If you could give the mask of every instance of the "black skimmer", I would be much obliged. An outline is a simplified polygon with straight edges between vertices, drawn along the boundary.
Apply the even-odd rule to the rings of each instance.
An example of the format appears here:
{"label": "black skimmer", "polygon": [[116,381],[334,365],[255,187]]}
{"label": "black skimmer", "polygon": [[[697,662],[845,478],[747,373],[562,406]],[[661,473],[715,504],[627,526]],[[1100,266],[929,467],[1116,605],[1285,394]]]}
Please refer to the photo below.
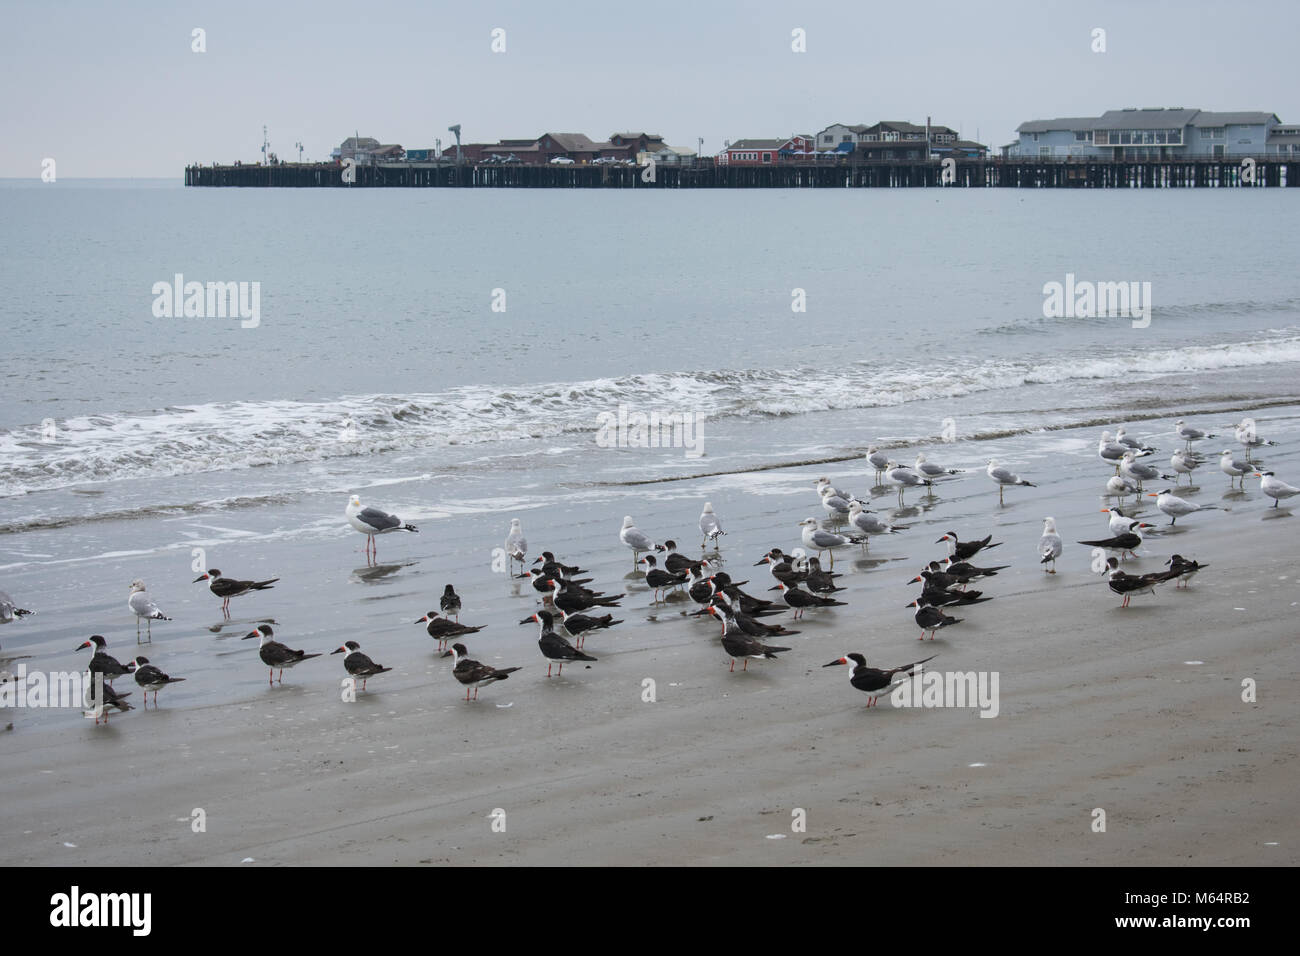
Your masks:
{"label": "black skimmer", "polygon": [[1218,510],[1217,506],[1196,504],[1174,495],[1172,489],[1166,489],[1157,493],[1146,493],[1151,497],[1157,497],[1156,505],[1159,510],[1171,517],[1170,527],[1175,525],[1178,518],[1203,510]]}
{"label": "black skimmer", "polygon": [[924,478],[935,479],[957,475],[963,473],[961,469],[949,469],[928,461],[927,456],[923,453],[918,453],[913,470]]}
{"label": "black skimmer", "polygon": [[1129,522],[1129,531],[1105,539],[1077,542],[1084,545],[1119,552],[1121,558],[1126,552],[1136,557],[1136,552],[1143,542],[1143,537],[1141,533],[1142,522],[1134,520]]}
{"label": "black skimmer", "polygon": [[766,625],[743,612],[723,604],[726,599],[720,596],[705,611],[722,622],[725,630],[729,626],[736,631],[755,638],[763,638],[779,636],[785,637],[800,634],[798,630],[790,630],[779,624]]}
{"label": "black skimmer", "polygon": [[904,492],[907,488],[918,487],[932,488],[933,480],[924,477],[906,465],[899,465],[891,460],[885,474],[885,480],[897,487],[900,507],[904,504]]}
{"label": "black skimmer", "polygon": [[665,540],[664,548],[667,552],[664,558],[664,569],[673,574],[682,574],[694,569],[707,569],[711,567],[710,562],[706,559],[693,560],[677,552],[677,544],[672,540]]}
{"label": "black skimmer", "polygon": [[656,559],[653,554],[647,554],[639,560],[647,566],[646,577],[646,583],[655,591],[655,600],[660,601],[659,594],[669,588],[678,587],[687,583],[687,576],[682,573],[674,573],[656,567]]}
{"label": "black skimmer", "polygon": [[147,658],[142,656],[137,656],[130,662],[136,683],[144,690],[145,707],[147,710],[149,692],[153,691],[155,707],[157,703],[157,692],[170,683],[181,682],[187,679],[182,677],[172,677],[162,671],[156,666],[151,664]]}
{"label": "black skimmer", "polygon": [[575,639],[577,648],[581,649],[585,644],[585,635],[589,632],[608,628],[620,624],[623,620],[616,620],[609,614],[597,617],[576,613],[570,613],[560,607],[561,623],[570,636]]}
{"label": "black skimmer", "polygon": [[780,590],[783,600],[794,612],[794,619],[799,619],[807,609],[828,607],[847,606],[846,602],[820,596],[801,589],[796,585],[789,585],[778,583],[775,587],[768,590]]}
{"label": "black skimmer", "polygon": [[1119,560],[1113,557],[1108,559],[1107,565],[1110,569],[1108,585],[1112,592],[1123,597],[1122,607],[1127,607],[1133,595],[1143,593],[1154,594],[1154,587],[1168,579],[1165,572],[1155,572],[1138,576],[1128,574],[1119,568]]}
{"label": "black skimmer", "polygon": [[1209,566],[1194,560],[1188,560],[1175,553],[1166,563],[1171,569],[1163,575],[1165,580],[1177,580],[1176,589],[1186,588],[1189,584],[1191,578],[1202,569]]}
{"label": "black skimmer", "polygon": [[223,577],[221,571],[214,568],[202,574],[191,583],[210,581],[209,589],[216,596],[222,599],[222,607],[224,615],[229,617],[229,603],[232,598],[256,591],[270,589],[280,578],[274,578],[259,582],[240,580]]}
{"label": "black skimmer", "polygon": [[131,673],[119,661],[105,652],[106,644],[105,638],[100,635],[94,635],[74,649],[93,648],[94,650],[88,669],[92,676],[97,673],[103,673],[105,682],[110,682],[118,677]]}
{"label": "black skimmer", "polygon": [[833,569],[834,561],[834,552],[839,549],[847,547],[853,543],[852,539],[846,536],[821,530],[816,519],[809,517],[800,522],[802,542],[807,549],[817,552],[818,556],[825,552],[830,552],[830,568]]}
{"label": "black skimmer", "polygon": [[966,561],[982,550],[1000,546],[1001,542],[991,543],[992,534],[981,540],[974,540],[965,542],[959,541],[957,533],[950,530],[934,543],[947,542],[949,558],[959,561]]}
{"label": "black skimmer", "polygon": [[553,631],[553,617],[548,611],[539,611],[521,623],[527,623],[528,619],[536,622],[540,625],[538,645],[541,652],[548,660],[548,678],[551,677],[551,669],[555,662],[559,662],[559,669],[556,676],[561,676],[564,662],[575,661],[595,662],[596,658],[587,655],[576,648],[567,640]]}
{"label": "black skimmer", "polygon": [[822,666],[853,665],[850,674],[850,686],[869,695],[867,707],[876,706],[879,696],[887,695],[895,684],[894,677],[898,675],[911,676],[914,669],[927,662],[934,659],[934,656],[899,667],[888,669],[879,669],[868,667],[864,655],[857,653],[849,653]]}
{"label": "black skimmer", "polygon": [[825,571],[821,568],[819,558],[812,557],[808,559],[808,574],[805,582],[809,591],[816,594],[825,595],[840,591],[846,590],[846,588],[835,585],[833,579],[841,575],[829,571]]}
{"label": "black skimmer", "polygon": [[131,692],[117,692],[106,681],[102,683],[102,695],[98,702],[99,706],[89,711],[83,712],[85,716],[94,716],[97,727],[102,716],[105,724],[108,724],[108,715],[110,707],[122,712],[134,709],[132,705],[126,702],[125,698],[129,696]]}
{"label": "black skimmer", "polygon": [[1034,484],[1022,478],[1004,467],[1000,466],[996,459],[990,459],[986,471],[989,478],[998,486],[1000,503],[1004,504],[1004,491],[1006,486],[1018,486],[1037,487]]}
{"label": "black skimmer", "polygon": [[[973,590],[967,591],[957,591],[940,588],[933,585],[925,579],[920,599],[922,603],[937,607],[970,605],[990,601],[993,597],[984,597],[982,591]],[[911,602],[904,606],[911,607]]]}
{"label": "black skimmer", "polygon": [[759,616],[783,613],[783,608],[773,601],[757,598],[743,591],[741,585],[749,582],[734,583],[726,572],[720,571],[714,574],[710,580],[715,590],[721,593],[742,612],[755,617]]}
{"label": "black skimmer", "polygon": [[459,616],[462,605],[461,599],[455,592],[452,584],[447,584],[440,599],[440,608],[443,614],[449,617],[454,616],[458,624]]}
{"label": "black skimmer", "polygon": [[137,644],[141,643],[139,622],[143,619],[147,622],[148,634],[148,640],[151,644],[151,620],[159,620],[168,621],[172,619],[167,617],[148,595],[144,582],[138,578],[130,584],[128,604],[129,608],[137,618]]}
{"label": "black skimmer", "polygon": [[1280,501],[1291,497],[1300,493],[1300,489],[1286,483],[1277,478],[1272,471],[1256,472],[1256,477],[1261,477],[1261,492],[1265,495],[1274,499],[1274,508],[1279,507]]}
{"label": "black skimmer", "polygon": [[932,561],[915,578],[911,579],[906,583],[922,583],[926,586],[943,590],[949,590],[955,588],[963,588],[970,583],[971,578],[957,574],[950,573],[940,570],[941,566],[938,561]]}
{"label": "black skimmer", "polygon": [[566,586],[554,579],[546,579],[552,593],[552,602],[557,609],[573,612],[584,612],[595,607],[611,608],[622,606],[618,603],[625,595],[606,596],[575,586]]}
{"label": "black skimmer", "polygon": [[519,561],[522,576],[528,546],[527,541],[522,531],[520,519],[511,519],[511,525],[504,544],[504,550],[508,558],[508,574],[513,575],[513,562]]}
{"label": "black skimmer", "polygon": [[1183,419],[1179,419],[1175,424],[1175,432],[1179,438],[1185,440],[1187,444],[1186,447],[1190,449],[1190,442],[1210,438],[1218,437],[1217,436],[1186,425]]}
{"label": "black skimmer", "polygon": [[362,507],[359,495],[352,495],[344,512],[348,522],[356,531],[367,535],[366,550],[367,556],[373,555],[377,561],[377,547],[375,541],[375,536],[400,531],[418,533],[418,528],[411,524],[403,522],[396,516],[371,507]]}
{"label": "black skimmer", "polygon": [[1010,566],[976,567],[965,561],[955,561],[951,558],[945,558],[943,562],[943,569],[946,573],[970,580],[977,577],[996,576],[997,572]]}
{"label": "black skimmer", "polygon": [[714,593],[720,587],[712,577],[705,577],[701,568],[691,571],[686,584],[687,592],[692,601],[704,607],[709,604]]}
{"label": "black skimmer", "polygon": [[366,691],[366,683],[369,677],[391,671],[392,668],[378,665],[368,656],[361,652],[359,642],[349,640],[330,654],[346,653],[343,663],[347,673],[353,677],[361,677],[363,681],[361,691]]}
{"label": "black skimmer", "polygon": [[723,629],[720,639],[724,650],[731,659],[729,671],[734,673],[734,659],[741,658],[744,662],[742,670],[746,672],[748,659],[777,659],[776,654],[791,650],[791,648],[765,645],[738,628],[735,618],[724,614],[714,605],[708,611],[722,621]]}
{"label": "black skimmer", "polygon": [[716,543],[718,537],[725,534],[715,513],[711,502],[706,502],[699,520],[699,527],[703,537],[702,544],[702,550],[710,541]]}
{"label": "black skimmer", "polygon": [[[582,573],[586,573],[585,569],[575,566],[569,566],[557,561],[551,551],[544,551],[539,557],[534,560],[533,564],[543,564],[543,569],[551,577],[567,579]],[[555,573],[551,573],[548,569],[554,569]]]}
{"label": "black skimmer", "polygon": [[569,587],[596,596],[602,596],[605,592],[595,592],[582,586],[591,582],[593,578],[583,578],[565,577],[552,572],[554,565],[549,563],[540,569],[534,568],[528,570],[527,574],[531,581],[533,588],[548,599],[553,589],[548,580],[555,580],[561,588]]}
{"label": "black skimmer", "polygon": [[420,624],[427,624],[426,630],[430,637],[438,641],[438,650],[443,650],[448,640],[454,637],[476,633],[488,625],[466,626],[439,616],[436,611],[431,611],[413,623]]}
{"label": "black skimmer", "polygon": [[779,549],[774,549],[753,566],[767,565],[770,573],[777,582],[787,584],[796,584],[804,582],[809,574],[807,569],[799,570],[795,568],[793,559],[785,554]]}
{"label": "black skimmer", "polygon": [[318,653],[307,653],[302,650],[294,650],[273,639],[273,629],[264,623],[241,639],[259,638],[259,655],[263,663],[270,668],[268,684],[273,684],[274,671],[279,670],[279,681],[282,685],[283,670],[292,667],[301,662],[322,655]]}
{"label": "black skimmer", "polygon": [[1055,564],[1057,559],[1063,551],[1063,541],[1057,530],[1054,518],[1050,517],[1044,519],[1044,526],[1039,545],[1040,564],[1047,565],[1050,561],[1052,568],[1045,568],[1046,573],[1056,574]]}
{"label": "black skimmer", "polygon": [[32,611],[18,607],[13,600],[7,593],[0,591],[0,624],[6,624],[13,620],[21,618],[32,614]]}
{"label": "black skimmer", "polygon": [[659,546],[635,526],[633,519],[630,515],[624,517],[622,527],[620,531],[620,540],[627,547],[633,551],[634,561],[634,570],[641,554],[657,550]]}
{"label": "black skimmer", "polygon": [[474,688],[473,699],[477,700],[478,689],[497,681],[508,679],[510,674],[519,671],[521,667],[512,667],[500,669],[478,662],[467,657],[467,650],[463,644],[457,643],[442,656],[451,656],[453,660],[452,674],[459,683],[466,687],[466,702],[470,701],[470,686]]}
{"label": "black skimmer", "polygon": [[962,619],[954,618],[945,614],[938,608],[925,603],[923,598],[912,602],[906,606],[918,608],[914,616],[917,625],[922,629],[922,636],[917,639],[922,640],[926,637],[924,632],[929,631],[930,640],[934,640],[934,633],[939,629],[961,623]]}

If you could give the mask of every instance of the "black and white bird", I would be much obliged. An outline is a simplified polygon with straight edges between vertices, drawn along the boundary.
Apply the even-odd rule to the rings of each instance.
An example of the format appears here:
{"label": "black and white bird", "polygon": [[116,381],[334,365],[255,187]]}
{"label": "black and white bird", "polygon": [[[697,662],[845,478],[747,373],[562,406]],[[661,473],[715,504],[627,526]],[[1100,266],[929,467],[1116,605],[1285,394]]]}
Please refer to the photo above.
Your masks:
{"label": "black and white bird", "polygon": [[350,640],[330,654],[346,653],[343,663],[348,674],[354,678],[361,677],[363,682],[361,690],[365,691],[368,677],[391,671],[391,667],[384,667],[375,663],[369,656],[361,652],[359,642]]}
{"label": "black and white bird", "polygon": [[84,648],[93,648],[93,653],[88,669],[92,676],[97,673],[103,674],[104,682],[111,682],[117,678],[130,673],[129,669],[105,651],[107,643],[104,637],[100,635],[93,635],[74,650],[80,650]]}
{"label": "black and white bird", "polygon": [[179,677],[172,677],[162,671],[145,657],[137,656],[130,663],[136,683],[143,689],[146,710],[148,706],[148,694],[153,691],[155,707],[157,704],[157,694],[159,690],[171,683],[182,682],[187,678]]}
{"label": "black and white bird", "polygon": [[878,669],[867,666],[865,656],[858,653],[849,653],[822,666],[851,665],[850,682],[852,687],[869,695],[867,707],[872,707],[877,704],[879,696],[888,696],[896,684],[897,676],[910,677],[916,668],[929,661],[934,659],[934,656],[912,663],[889,669]]}
{"label": "black and white bird", "polygon": [[999,502],[1004,504],[1003,494],[1006,486],[1018,486],[1037,487],[1034,484],[1022,478],[1017,474],[1000,465],[996,459],[990,459],[986,471],[989,478],[999,487]]}
{"label": "black and white bird", "polygon": [[514,517],[511,521],[511,526],[504,543],[504,550],[508,558],[508,574],[513,574],[513,562],[518,561],[520,565],[522,574],[524,570],[524,564],[528,547],[527,540],[522,531],[520,519]]}
{"label": "black and white bird", "polygon": [[826,595],[847,589],[835,584],[833,578],[841,576],[837,573],[826,571],[821,568],[820,559],[814,556],[807,559],[808,565],[808,575],[805,583],[809,591],[815,594]]}
{"label": "black and white bird", "polygon": [[556,676],[562,676],[563,663],[572,661],[593,662],[597,660],[574,647],[569,641],[554,631],[552,614],[546,611],[538,611],[522,624],[530,620],[539,623],[539,635],[538,646],[543,656],[548,659],[548,679],[555,662],[560,663]]}
{"label": "black and white bird", "polygon": [[705,611],[723,623],[725,628],[729,625],[731,629],[755,638],[783,637],[797,635],[799,631],[788,629],[779,624],[766,624],[736,608],[728,605],[723,595],[715,595],[714,601]]}
{"label": "black and white bird", "polygon": [[1039,544],[1040,565],[1052,564],[1051,568],[1044,568],[1047,573],[1056,574],[1055,564],[1057,559],[1063,551],[1063,544],[1061,536],[1057,531],[1055,519],[1047,516],[1044,520],[1043,532]]}
{"label": "black and white bird", "polygon": [[1100,548],[1105,550],[1119,552],[1121,558],[1127,553],[1136,557],[1136,552],[1143,542],[1143,537],[1141,531],[1143,523],[1132,519],[1129,523],[1129,530],[1106,539],[1083,541],[1077,542],[1088,546]]}
{"label": "black and white bird", "polygon": [[442,613],[449,617],[454,617],[457,623],[462,606],[461,598],[456,593],[452,584],[448,583],[445,587],[444,591],[440,599],[440,609]]}
{"label": "black and white bird", "polygon": [[737,626],[735,619],[724,614],[715,606],[711,606],[708,612],[723,622],[723,629],[720,639],[724,650],[731,659],[729,672],[734,672],[734,660],[739,658],[744,660],[742,671],[747,671],[748,659],[777,659],[776,654],[790,650],[790,648],[767,645],[746,633]]}
{"label": "black and white bird", "polygon": [[[960,561],[955,561],[951,558],[945,558],[942,563],[942,570],[949,574],[959,576],[968,581],[978,577],[996,576],[998,572],[1011,566],[976,567],[968,562]],[[934,570],[932,561],[930,569]]]}
{"label": "black and white bird", "polygon": [[170,620],[153,601],[148,594],[144,582],[137,578],[129,585],[129,593],[128,606],[137,619],[137,644],[141,643],[140,626],[140,620],[147,621],[148,640],[151,644],[151,620]]}
{"label": "black and white bird", "polygon": [[430,637],[438,641],[438,650],[443,650],[445,645],[451,638],[476,633],[488,625],[467,626],[440,616],[436,611],[429,611],[414,624],[427,624],[426,630]]}
{"label": "black and white bird", "polygon": [[703,537],[702,544],[703,549],[710,541],[715,544],[718,537],[725,534],[715,513],[711,502],[706,502],[699,519],[699,527]]}
{"label": "black and white bird", "polygon": [[363,507],[359,495],[352,495],[345,510],[345,515],[350,527],[367,536],[366,549],[367,556],[378,557],[375,536],[400,531],[418,533],[418,528],[411,524],[404,522],[396,516],[372,507]]}
{"label": "black and white bird", "polygon": [[1266,496],[1274,499],[1274,508],[1278,507],[1281,501],[1300,494],[1300,489],[1290,485],[1277,478],[1272,471],[1256,472],[1256,477],[1261,477],[1261,492]]}
{"label": "black and white bird", "polygon": [[7,593],[0,591],[0,624],[6,624],[12,621],[32,614],[34,612],[19,607]]}
{"label": "black and white bird", "polygon": [[561,614],[561,623],[565,630],[575,641],[575,646],[580,650],[585,644],[586,635],[590,632],[601,630],[620,624],[622,620],[614,620],[611,613],[600,616],[591,616],[579,613],[566,611],[562,608],[558,608]]}
{"label": "black and white bird", "polygon": [[1132,596],[1143,593],[1154,594],[1154,588],[1167,579],[1164,572],[1157,572],[1141,575],[1131,575],[1120,569],[1119,560],[1113,557],[1108,559],[1107,564],[1109,569],[1108,586],[1113,593],[1122,596],[1123,600],[1121,607],[1128,607]]}
{"label": "black and white bird", "polygon": [[273,678],[277,669],[279,670],[279,681],[282,685],[283,670],[309,659],[320,656],[320,653],[308,653],[302,650],[294,650],[273,639],[273,629],[264,623],[241,639],[259,639],[259,656],[264,664],[270,668],[268,682],[271,686],[274,682]]}
{"label": "black and white bird", "polygon": [[647,566],[646,577],[646,582],[654,591],[656,601],[662,600],[660,594],[670,588],[679,587],[687,583],[687,575],[683,573],[675,573],[656,567],[656,559],[653,554],[647,554],[639,561]]}
{"label": "black and white bird", "polygon": [[673,574],[684,574],[695,568],[709,568],[712,564],[706,559],[695,560],[678,553],[676,541],[669,539],[664,542],[663,549],[666,553],[663,560],[664,569]]}
{"label": "black and white bird", "polygon": [[1163,574],[1164,580],[1177,580],[1176,589],[1183,589],[1188,586],[1191,578],[1202,569],[1209,566],[1194,560],[1189,560],[1178,554],[1174,554],[1165,564],[1171,569]]}
{"label": "black and white bird", "polygon": [[595,607],[610,608],[619,607],[624,594],[612,595],[605,595],[571,584],[552,579],[546,579],[544,583],[551,593],[551,601],[557,610],[582,613]]}
{"label": "black and white bird", "polygon": [[229,603],[232,598],[256,591],[271,589],[280,578],[274,578],[262,581],[241,580],[223,577],[220,570],[213,568],[202,574],[191,583],[210,581],[209,589],[216,596],[222,599],[222,608],[225,615],[229,618]]}
{"label": "black and white bird", "polygon": [[1218,506],[1197,504],[1176,496],[1171,489],[1165,489],[1157,493],[1148,493],[1148,496],[1157,498],[1156,507],[1162,512],[1171,517],[1170,527],[1174,526],[1178,518],[1204,510],[1218,510]]}
{"label": "black and white bird", "polygon": [[586,573],[585,569],[575,566],[566,565],[558,561],[551,551],[544,551],[540,556],[534,559],[533,565],[541,564],[543,572],[548,576],[561,580],[568,580],[574,578],[579,574]]}
{"label": "black and white bird", "polygon": [[929,638],[933,641],[935,632],[939,629],[961,623],[963,619],[955,618],[945,614],[938,608],[928,604],[922,599],[917,599],[907,606],[917,608],[914,618],[922,633],[918,640],[925,640],[925,632],[929,631]]}
{"label": "black and white bird", "polygon": [[508,679],[510,674],[519,671],[521,667],[496,668],[469,658],[464,644],[456,643],[442,655],[451,656],[453,660],[452,676],[466,688],[466,702],[470,701],[470,687],[473,687],[473,699],[477,700],[478,690],[497,681]]}
{"label": "black and white bird", "polygon": [[779,582],[772,590],[779,590],[784,601],[794,612],[794,619],[800,619],[804,612],[811,608],[818,608],[847,606],[846,602],[841,601],[811,593],[800,588],[796,585],[788,585]]}
{"label": "black and white bird", "polygon": [[966,561],[982,550],[989,549],[1000,546],[1002,542],[992,542],[991,534],[982,539],[973,540],[964,542],[960,541],[955,531],[948,531],[934,543],[947,543],[949,557],[957,561]]}
{"label": "black and white bird", "polygon": [[[101,693],[98,705],[82,714],[87,717],[94,716],[97,727],[102,716],[104,723],[108,724],[108,716],[110,708],[125,712],[135,708],[124,700],[131,692],[117,692],[105,681],[101,686]],[[91,694],[91,704],[95,703],[93,688]]]}

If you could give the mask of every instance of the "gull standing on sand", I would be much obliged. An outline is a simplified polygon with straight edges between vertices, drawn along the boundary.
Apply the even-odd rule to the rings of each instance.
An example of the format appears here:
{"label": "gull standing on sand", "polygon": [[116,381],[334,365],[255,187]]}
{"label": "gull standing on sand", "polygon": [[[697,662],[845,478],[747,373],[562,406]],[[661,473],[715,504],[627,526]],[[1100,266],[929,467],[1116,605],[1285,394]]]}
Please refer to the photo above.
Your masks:
{"label": "gull standing on sand", "polygon": [[830,567],[833,568],[835,550],[848,546],[853,543],[851,539],[845,536],[821,530],[815,518],[810,517],[799,523],[802,529],[802,541],[805,547],[818,553],[819,557],[822,552],[830,551]]}
{"label": "gull standing on sand", "polygon": [[821,493],[822,506],[832,520],[841,522],[848,518],[849,510],[849,501],[837,493],[830,486],[826,486]]}
{"label": "gull standing on sand", "polygon": [[869,464],[873,467],[875,473],[875,477],[878,483],[889,466],[889,457],[876,446],[872,445],[868,449],[865,456]]}
{"label": "gull standing on sand", "polygon": [[905,489],[911,487],[932,487],[932,481],[923,477],[909,467],[900,465],[891,461],[886,472],[885,479],[898,488],[900,508],[903,504]]}
{"label": "gull standing on sand", "polygon": [[1056,574],[1055,564],[1063,549],[1062,539],[1057,530],[1054,518],[1048,516],[1044,521],[1044,527],[1039,546],[1040,564],[1051,563],[1052,567],[1045,570],[1049,573]]}
{"label": "gull standing on sand", "polygon": [[1254,472],[1254,464],[1237,460],[1233,457],[1231,450],[1224,450],[1221,454],[1219,465],[1221,470],[1230,477],[1230,488],[1234,486],[1234,482],[1237,477],[1242,478],[1242,487],[1244,491],[1244,476],[1249,473]]}
{"label": "gull standing on sand", "polygon": [[1186,446],[1190,450],[1190,442],[1210,438],[1218,437],[1217,436],[1186,425],[1184,419],[1179,419],[1175,424],[1175,431],[1178,437],[1188,442]]}
{"label": "gull standing on sand", "polygon": [[1104,463],[1114,465],[1118,471],[1119,463],[1126,453],[1138,454],[1136,450],[1125,444],[1113,440],[1110,431],[1103,431],[1098,446],[1098,455]]}
{"label": "gull standing on sand", "polygon": [[1192,452],[1183,450],[1177,450],[1171,455],[1170,464],[1175,473],[1176,485],[1181,479],[1181,475],[1188,475],[1190,485],[1192,472],[1203,463],[1203,459]]}
{"label": "gull standing on sand", "polygon": [[1154,453],[1155,448],[1147,446],[1127,436],[1126,429],[1123,425],[1117,428],[1115,436],[1115,442],[1137,451],[1149,454]]}
{"label": "gull standing on sand", "polygon": [[1216,505],[1200,505],[1175,496],[1170,488],[1157,493],[1148,493],[1148,496],[1157,498],[1157,508],[1171,518],[1171,527],[1175,525],[1178,518],[1203,510],[1218,510]]}
{"label": "gull standing on sand", "polygon": [[137,578],[129,585],[129,597],[128,604],[129,608],[137,618],[137,644],[141,643],[139,623],[141,619],[147,621],[148,635],[148,640],[151,644],[151,621],[155,619],[165,621],[170,620],[152,600],[147,593],[144,582]]}
{"label": "gull standing on sand", "polygon": [[867,548],[869,536],[875,534],[896,534],[900,531],[865,508],[863,502],[856,498],[850,499],[849,523],[851,527],[862,533],[862,545]]}
{"label": "gull standing on sand", "polygon": [[1121,504],[1124,498],[1138,493],[1137,484],[1133,482],[1121,475],[1114,475],[1107,480],[1106,491],[1108,495],[1119,497]]}
{"label": "gull standing on sand", "polygon": [[524,571],[524,564],[528,546],[527,541],[521,529],[520,519],[514,518],[511,522],[510,529],[504,544],[504,549],[508,557],[509,564],[508,569],[508,575],[513,573],[513,562],[517,560],[521,566],[521,576]]}
{"label": "gull standing on sand", "polygon": [[366,554],[372,554],[377,560],[377,547],[374,536],[398,531],[419,532],[416,527],[408,523],[404,523],[396,516],[371,507],[363,507],[359,495],[352,495],[344,513],[348,522],[356,531],[367,535]]}
{"label": "gull standing on sand", "polygon": [[833,486],[827,477],[820,477],[815,483],[817,493],[819,497],[824,497],[827,492],[846,501],[852,496],[850,494]]}
{"label": "gull standing on sand", "polygon": [[709,542],[714,542],[716,548],[716,539],[724,533],[716,516],[711,502],[706,502],[699,519],[699,527],[703,537],[701,549]]}
{"label": "gull standing on sand", "polygon": [[1248,418],[1233,427],[1236,439],[1245,448],[1247,461],[1251,461],[1251,450],[1263,446],[1276,446],[1278,442],[1260,438],[1257,433],[1254,421]]}
{"label": "gull standing on sand", "polygon": [[914,470],[925,478],[938,478],[956,475],[962,473],[960,469],[948,469],[928,461],[925,453],[918,453],[915,463]]}
{"label": "gull standing on sand", "polygon": [[999,465],[997,459],[990,459],[987,468],[987,475],[999,486],[999,497],[1000,503],[1004,504],[1003,493],[1006,486],[1020,486],[1037,487],[1034,484],[1022,478],[1018,475]]}
{"label": "gull standing on sand", "polygon": [[1263,494],[1274,499],[1275,503],[1273,507],[1278,507],[1281,500],[1300,494],[1300,489],[1290,485],[1275,477],[1272,471],[1257,472],[1255,476],[1261,478],[1261,490]]}
{"label": "gull standing on sand", "polygon": [[1119,467],[1119,473],[1132,481],[1136,482],[1138,490],[1141,491],[1143,481],[1171,477],[1162,474],[1155,466],[1135,461],[1136,455],[1131,451],[1127,451],[1122,458]]}
{"label": "gull standing on sand", "polygon": [[639,560],[639,555],[656,550],[658,545],[635,526],[632,516],[624,516],[622,528],[620,532],[620,539],[624,545],[633,551],[634,559],[634,571]]}

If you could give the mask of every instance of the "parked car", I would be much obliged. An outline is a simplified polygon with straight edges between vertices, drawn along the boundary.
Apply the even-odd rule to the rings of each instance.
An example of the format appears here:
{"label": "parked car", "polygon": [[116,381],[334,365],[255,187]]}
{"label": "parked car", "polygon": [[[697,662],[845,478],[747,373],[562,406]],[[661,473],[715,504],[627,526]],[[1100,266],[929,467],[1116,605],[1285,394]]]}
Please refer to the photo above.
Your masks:
{"label": "parked car", "polygon": [[557,156],[550,159],[550,164],[561,165],[571,165],[575,163],[575,161],[567,157],[561,156]]}

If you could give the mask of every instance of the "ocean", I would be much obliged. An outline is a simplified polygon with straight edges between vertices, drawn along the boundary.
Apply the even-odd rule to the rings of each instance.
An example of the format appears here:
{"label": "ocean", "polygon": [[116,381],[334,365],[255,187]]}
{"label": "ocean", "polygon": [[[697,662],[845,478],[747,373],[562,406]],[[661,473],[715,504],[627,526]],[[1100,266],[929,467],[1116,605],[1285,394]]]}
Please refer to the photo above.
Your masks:
{"label": "ocean", "polygon": [[[409,622],[425,612],[447,580],[465,580],[480,612],[495,612],[491,564],[513,517],[522,517],[535,554],[550,540],[630,566],[616,536],[623,514],[656,514],[690,546],[702,500],[745,496],[754,519],[732,539],[757,550],[798,544],[795,488],[820,518],[809,477],[818,469],[869,478],[858,460],[871,442],[978,472],[993,454],[1039,477],[1094,457],[1096,432],[1119,423],[1172,449],[1172,419],[1199,416],[1212,426],[1294,403],[1300,350],[1300,287],[1294,257],[1297,190],[752,190],[683,192],[185,189],[173,182],[0,182],[6,374],[0,381],[0,587],[39,614],[0,631],[4,647],[59,662],[90,632],[110,636],[110,651],[131,645],[126,585],[139,576],[175,622],[154,629],[191,671],[184,697],[219,703],[259,689],[255,663],[236,688],[203,642],[232,636],[192,569],[215,566],[240,577],[283,577],[276,590],[243,599],[245,613],[288,616],[292,646],[362,634],[407,650],[429,643]],[[158,316],[154,286],[185,282],[258,283],[258,314],[251,328],[237,315]],[[1134,283],[1147,314],[1047,316],[1047,284]],[[361,539],[343,520],[352,493],[421,526],[421,535],[379,538],[383,574],[361,569]],[[665,431],[667,447],[637,447],[637,434],[601,426],[653,413],[691,428]],[[496,647],[527,650],[535,636],[519,628]],[[236,640],[224,654],[253,654]]]}

